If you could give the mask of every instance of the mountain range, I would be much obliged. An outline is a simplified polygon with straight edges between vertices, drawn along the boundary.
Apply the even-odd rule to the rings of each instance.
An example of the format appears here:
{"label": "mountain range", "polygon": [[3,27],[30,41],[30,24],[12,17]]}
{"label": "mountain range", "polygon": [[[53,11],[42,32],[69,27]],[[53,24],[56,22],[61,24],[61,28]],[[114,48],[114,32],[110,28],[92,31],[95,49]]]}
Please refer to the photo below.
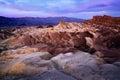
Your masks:
{"label": "mountain range", "polygon": [[13,27],[28,26],[37,26],[50,25],[54,25],[58,24],[60,20],[63,20],[67,22],[82,22],[85,20],[83,19],[74,18],[64,17],[49,17],[43,18],[35,17],[37,18],[33,17],[29,17],[17,18],[11,18],[0,16],[0,27]]}

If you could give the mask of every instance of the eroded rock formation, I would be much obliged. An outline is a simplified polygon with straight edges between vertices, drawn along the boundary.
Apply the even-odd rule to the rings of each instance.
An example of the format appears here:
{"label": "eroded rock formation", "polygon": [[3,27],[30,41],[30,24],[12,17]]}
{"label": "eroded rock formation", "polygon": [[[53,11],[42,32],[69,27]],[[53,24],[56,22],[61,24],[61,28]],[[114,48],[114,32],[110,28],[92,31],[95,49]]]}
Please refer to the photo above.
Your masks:
{"label": "eroded rock formation", "polygon": [[[120,79],[119,75],[120,69],[120,25],[120,18],[118,17],[112,17],[108,16],[104,15],[106,16],[96,16],[92,18],[94,19],[88,20],[82,23],[70,22],[66,22],[62,21],[57,25],[53,27],[39,28],[30,27],[17,29],[11,32],[13,34],[8,37],[5,37],[0,43],[0,51],[1,49],[0,58],[0,71],[1,77],[7,80],[8,79],[4,76],[8,73],[8,78],[15,79],[21,78],[25,79],[22,75],[28,76],[32,75],[31,80],[39,79],[43,80],[48,79],[55,80],[62,77],[63,79],[61,80],[115,80],[113,79],[118,80]],[[30,79],[29,77],[26,77],[26,79]],[[16,77],[11,77],[11,75]],[[20,67],[20,69],[16,68]],[[84,52],[81,51],[86,51]]]}

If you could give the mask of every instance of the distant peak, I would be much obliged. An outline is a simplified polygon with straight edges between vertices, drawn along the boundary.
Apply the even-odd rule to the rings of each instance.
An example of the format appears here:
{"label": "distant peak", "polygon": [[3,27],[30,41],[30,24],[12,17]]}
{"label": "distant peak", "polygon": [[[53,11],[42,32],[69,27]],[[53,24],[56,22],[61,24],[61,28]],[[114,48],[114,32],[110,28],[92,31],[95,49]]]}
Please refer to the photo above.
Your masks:
{"label": "distant peak", "polygon": [[62,20],[58,23],[63,25],[67,23],[63,20]]}

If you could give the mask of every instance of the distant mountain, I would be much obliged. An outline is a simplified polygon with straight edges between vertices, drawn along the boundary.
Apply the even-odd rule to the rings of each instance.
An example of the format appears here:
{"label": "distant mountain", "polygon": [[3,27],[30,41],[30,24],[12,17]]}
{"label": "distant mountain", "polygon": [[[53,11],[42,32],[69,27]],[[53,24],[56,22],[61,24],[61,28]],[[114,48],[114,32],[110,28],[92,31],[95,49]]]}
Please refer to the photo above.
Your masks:
{"label": "distant mountain", "polygon": [[85,20],[76,18],[61,17],[54,17],[40,18],[27,17],[19,18],[11,18],[0,16],[0,27],[9,27],[24,26],[35,26],[50,25],[54,25],[58,24],[60,20],[63,20],[67,22],[82,22]]}

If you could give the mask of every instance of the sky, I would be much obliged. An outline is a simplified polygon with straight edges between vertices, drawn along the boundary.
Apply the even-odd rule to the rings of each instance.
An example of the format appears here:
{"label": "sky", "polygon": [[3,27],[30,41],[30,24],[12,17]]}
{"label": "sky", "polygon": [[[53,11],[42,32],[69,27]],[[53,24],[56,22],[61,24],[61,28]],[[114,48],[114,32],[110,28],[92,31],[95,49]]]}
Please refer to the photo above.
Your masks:
{"label": "sky", "polygon": [[117,17],[120,16],[120,0],[0,0],[0,16],[11,17],[62,17],[60,16],[65,17],[72,17],[76,18],[89,19],[96,15],[108,15]]}

